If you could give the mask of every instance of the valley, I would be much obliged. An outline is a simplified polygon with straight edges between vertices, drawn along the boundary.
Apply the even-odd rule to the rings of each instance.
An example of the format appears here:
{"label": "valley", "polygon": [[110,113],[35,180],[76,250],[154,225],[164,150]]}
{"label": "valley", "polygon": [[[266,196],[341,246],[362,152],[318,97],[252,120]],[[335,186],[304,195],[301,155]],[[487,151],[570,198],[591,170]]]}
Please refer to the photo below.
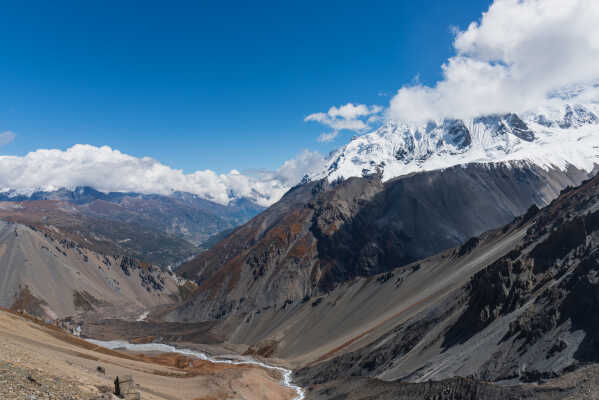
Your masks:
{"label": "valley", "polygon": [[[381,398],[426,398],[434,395],[447,400],[476,394],[483,399],[547,399],[581,398],[578,384],[570,384],[594,373],[593,326],[577,318],[572,302],[580,301],[572,287],[592,290],[594,215],[599,199],[599,176],[584,180],[590,174],[573,168],[567,173],[527,165],[494,166],[490,168],[475,164],[399,178],[381,183],[380,176],[357,177],[329,184],[326,180],[308,182],[291,190],[279,202],[235,230],[213,247],[174,271],[164,270],[131,256],[103,254],[92,242],[73,235],[54,219],[29,219],[21,203],[4,203],[8,222],[1,222],[2,305],[31,318],[28,323],[43,325],[43,320],[60,327],[60,340],[88,346],[91,344],[151,363],[175,362],[176,373],[196,379],[218,379],[208,387],[220,388],[215,398],[365,399],[375,394]],[[190,394],[199,383],[192,379],[183,386],[163,382],[172,389],[156,390],[157,381],[144,376],[149,370],[124,363],[110,378],[126,372],[140,385],[144,398],[197,399]],[[241,382],[268,378],[271,389],[258,390],[258,383],[242,389]],[[544,250],[562,235],[560,228],[572,238],[553,250]],[[471,188],[486,181],[487,191],[478,196]],[[196,370],[196,362],[220,371],[215,377],[207,368]],[[234,368],[247,368],[252,378],[243,378]],[[487,192],[494,193],[493,204],[484,201]],[[471,197],[456,193],[456,188],[465,188]],[[11,371],[26,366],[11,363]],[[72,334],[88,339],[84,345]]]}
{"label": "valley", "polygon": [[[62,315],[81,336],[100,340],[92,343],[122,351],[141,351],[146,357],[156,353],[179,354],[216,365],[220,364],[253,366],[280,375],[280,385],[308,398],[366,398],[373,393],[392,398],[449,393],[448,397],[478,392],[482,398],[527,398],[568,399],[579,388],[566,383],[592,372],[593,350],[587,351],[579,329],[566,334],[576,319],[548,317],[546,313],[532,314],[532,303],[542,305],[546,296],[563,286],[565,304],[569,304],[567,284],[565,277],[578,272],[570,260],[571,273],[547,272],[538,260],[546,241],[556,240],[546,234],[557,220],[566,229],[577,229],[579,217],[585,216],[586,235],[594,235],[594,217],[599,191],[599,176],[575,188],[566,188],[547,207],[540,209],[534,204],[512,222],[463,241],[461,245],[415,261],[387,267],[377,262],[385,270],[359,270],[340,279],[327,278],[325,286],[313,281],[310,293],[293,298],[288,290],[286,300],[279,303],[276,296],[261,304],[257,295],[249,303],[241,302],[219,315],[197,314],[191,322],[187,314],[190,307],[211,310],[198,302],[210,287],[201,281],[185,295],[178,288],[185,280],[156,269],[166,281],[162,289],[144,290],[157,300],[142,300],[139,294],[127,301],[129,308],[112,296],[100,301],[101,283],[93,275],[100,256],[76,247],[58,251],[53,257],[82,258],[72,266],[89,277],[90,283],[68,276],[54,284],[66,288],[74,280],[86,285],[73,293],[86,293],[83,299],[92,298],[91,309],[59,308],[60,300],[43,291],[47,277],[38,282],[21,278],[28,289],[29,302],[19,299],[11,305],[48,319]],[[267,227],[262,220],[290,223],[276,215],[278,206],[291,216],[298,204],[320,204],[331,215],[338,215],[349,203],[323,203],[321,199],[349,199],[348,192],[378,202],[378,193],[394,189],[395,182],[385,186],[370,178],[356,178],[330,187],[307,184],[291,192],[276,206],[233,233],[238,236],[258,222],[270,232],[279,228]],[[4,224],[4,256],[14,261],[19,253],[33,260],[33,249],[43,251],[52,241],[49,235],[18,224]],[[574,239],[554,257],[560,259],[571,251],[584,256],[577,247],[583,241]],[[503,280],[509,276],[509,291],[493,294],[496,279]],[[518,343],[529,343],[530,353],[517,352]],[[266,233],[262,240],[276,240],[265,247],[270,248],[281,239]],[[228,297],[212,297],[213,304],[228,304]],[[228,238],[205,255],[217,254]],[[336,229],[358,217],[344,217]],[[356,376],[363,377],[359,389],[353,389]],[[250,274],[254,286],[265,278]],[[48,271],[61,268],[45,260]],[[124,274],[125,270],[115,262],[115,273]],[[530,295],[511,293],[515,290],[529,290]],[[531,276],[533,284],[517,281]],[[301,230],[290,243],[301,240]],[[126,264],[134,273],[140,266]],[[593,328],[582,328],[588,338]],[[242,272],[238,279],[240,285],[246,275]],[[532,274],[545,274],[546,278],[535,278]],[[309,240],[328,240],[324,235]],[[335,226],[335,220],[328,219],[328,226]],[[572,228],[562,218],[572,219]],[[94,266],[87,273],[84,264]],[[542,318],[552,318],[551,326]],[[523,257],[535,257],[531,263]],[[584,268],[593,268],[587,260]],[[292,233],[295,228],[281,228]]]}
{"label": "valley", "polygon": [[1,69],[0,128],[0,400],[599,400],[599,23],[599,0],[546,0],[315,2],[44,2],[34,0],[0,4]]}

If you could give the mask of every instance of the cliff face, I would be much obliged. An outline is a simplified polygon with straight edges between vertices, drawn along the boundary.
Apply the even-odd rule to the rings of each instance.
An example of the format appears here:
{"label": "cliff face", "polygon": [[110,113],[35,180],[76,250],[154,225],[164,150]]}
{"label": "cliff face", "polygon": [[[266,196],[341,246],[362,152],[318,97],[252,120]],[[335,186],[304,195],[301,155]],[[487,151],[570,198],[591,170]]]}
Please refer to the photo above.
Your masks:
{"label": "cliff face", "polygon": [[543,206],[556,196],[563,187],[578,183],[588,174],[570,167],[567,173],[560,170],[545,170],[526,163],[473,164],[411,175],[382,183],[378,174],[329,183],[325,180],[313,182],[292,189],[279,202],[238,229],[208,251],[182,266],[179,271],[187,278],[201,283],[194,297],[169,315],[169,319],[185,321],[209,320],[298,301],[330,291],[342,283],[357,278],[381,273],[461,244],[471,237],[504,224],[523,213],[533,204]]}

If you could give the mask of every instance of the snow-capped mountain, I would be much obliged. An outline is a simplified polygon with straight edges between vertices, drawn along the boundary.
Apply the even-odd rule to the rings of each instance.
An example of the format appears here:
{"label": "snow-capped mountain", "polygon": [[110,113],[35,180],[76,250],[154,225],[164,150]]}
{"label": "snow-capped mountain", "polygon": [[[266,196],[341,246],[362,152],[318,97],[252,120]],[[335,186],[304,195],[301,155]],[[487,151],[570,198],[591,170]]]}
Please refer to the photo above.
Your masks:
{"label": "snow-capped mountain", "polygon": [[389,121],[373,132],[362,136],[354,137],[350,142],[331,153],[324,168],[309,178],[318,179],[326,177],[330,180],[381,173],[385,181],[399,176],[421,171],[435,170],[472,162],[486,163],[495,162],[524,161],[546,168],[553,167],[564,169],[571,165],[590,172],[599,161],[599,103],[563,104],[517,115],[512,113],[483,116],[467,120],[449,119],[419,123]]}

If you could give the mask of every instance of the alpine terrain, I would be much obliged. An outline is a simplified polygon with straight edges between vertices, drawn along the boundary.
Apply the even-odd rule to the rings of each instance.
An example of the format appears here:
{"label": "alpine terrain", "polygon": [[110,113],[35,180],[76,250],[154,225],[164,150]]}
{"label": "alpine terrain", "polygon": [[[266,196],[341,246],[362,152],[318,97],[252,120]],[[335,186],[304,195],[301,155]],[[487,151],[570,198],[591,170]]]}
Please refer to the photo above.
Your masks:
{"label": "alpine terrain", "polygon": [[[214,362],[266,369],[273,375],[288,398],[340,399],[397,398],[572,399],[598,387],[593,377],[598,367],[592,317],[594,281],[595,214],[599,208],[598,145],[595,139],[599,124],[594,105],[572,104],[552,113],[491,115],[467,121],[448,120],[421,125],[390,122],[331,153],[324,167],[291,188],[279,201],[261,212],[252,202],[237,201],[225,206],[182,192],[170,196],[99,192],[89,188],[24,194],[6,193],[1,208],[2,306],[56,323],[111,349],[190,355]],[[208,249],[198,254],[202,241],[218,231]],[[234,354],[220,359],[206,354]]]}
{"label": "alpine terrain", "polygon": [[0,400],[599,400],[599,0],[388,1],[378,2],[154,2],[150,4],[71,2],[67,5],[34,1],[0,5],[1,70],[0,127]]}
{"label": "alpine terrain", "polygon": [[575,313],[592,306],[577,285],[593,285],[592,272],[585,257],[593,255],[592,217],[599,188],[595,175],[599,150],[595,145],[599,121],[591,106],[572,105],[562,109],[562,114],[497,115],[466,121],[446,121],[417,128],[399,124],[387,124],[375,132],[355,139],[331,155],[326,168],[290,190],[281,200],[199,256],[181,266],[177,272],[199,285],[191,297],[175,308],[165,310],[155,317],[184,323],[205,321],[224,342],[248,347],[248,354],[282,359],[298,370],[296,377],[308,389],[307,398],[418,398],[578,398],[587,378],[594,375],[591,322]]}

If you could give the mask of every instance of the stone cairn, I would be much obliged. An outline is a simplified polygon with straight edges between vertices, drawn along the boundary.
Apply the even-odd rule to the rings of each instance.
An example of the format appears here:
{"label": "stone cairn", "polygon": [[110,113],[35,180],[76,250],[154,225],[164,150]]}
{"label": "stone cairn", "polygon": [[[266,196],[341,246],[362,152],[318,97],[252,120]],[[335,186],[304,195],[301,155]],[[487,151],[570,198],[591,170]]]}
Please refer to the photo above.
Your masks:
{"label": "stone cairn", "polygon": [[115,388],[114,394],[126,400],[141,400],[141,393],[136,390],[136,386],[133,379],[131,375],[126,375],[121,377],[117,376],[114,382]]}

